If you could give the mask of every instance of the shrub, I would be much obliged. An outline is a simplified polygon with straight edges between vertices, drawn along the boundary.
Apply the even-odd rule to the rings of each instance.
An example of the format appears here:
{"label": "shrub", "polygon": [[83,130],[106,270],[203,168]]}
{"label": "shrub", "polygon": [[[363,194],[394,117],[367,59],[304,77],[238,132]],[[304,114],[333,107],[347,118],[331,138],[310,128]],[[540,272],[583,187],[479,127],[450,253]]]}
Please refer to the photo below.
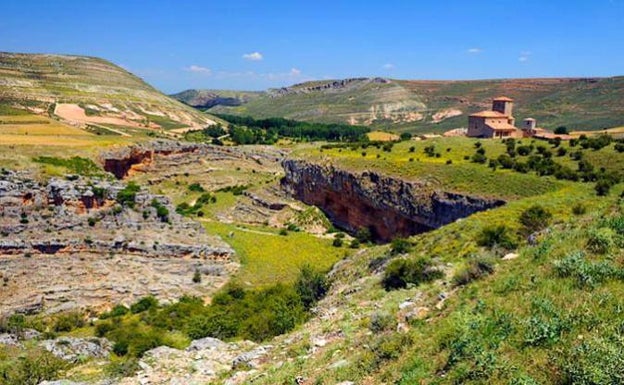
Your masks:
{"label": "shrub", "polygon": [[205,189],[198,183],[193,183],[188,186],[188,190],[192,192],[197,192],[201,193],[205,192]]}
{"label": "shrub", "polygon": [[119,204],[123,206],[124,205],[134,209],[135,204],[136,194],[140,191],[140,187],[134,182],[129,182],[125,187],[125,188],[118,192],[116,199]]}
{"label": "shrub", "polygon": [[391,248],[390,250],[392,255],[404,254],[409,252],[411,250],[412,246],[410,242],[406,239],[402,238],[396,238],[392,240],[391,244]]}
{"label": "shrub", "polygon": [[563,333],[567,330],[567,324],[556,315],[550,317],[534,316],[531,317],[524,322],[524,327],[525,331],[524,336],[524,344],[528,346],[549,346],[558,341]]}
{"label": "shrub", "polygon": [[552,218],[552,213],[551,213],[540,205],[534,205],[522,212],[519,219],[524,228],[525,232],[529,234],[534,232],[539,231],[545,228],[549,225]]}
{"label": "shrub", "polygon": [[479,279],[485,276],[492,274],[494,271],[494,265],[493,260],[481,257],[471,259],[466,267],[456,273],[453,278],[453,284],[456,286],[462,286]]}
{"label": "shrub", "polygon": [[558,126],[554,131],[554,133],[560,135],[564,135],[569,133],[567,127],[563,126]]}
{"label": "shrub", "polygon": [[364,243],[369,242],[373,239],[371,231],[368,227],[363,227],[359,229],[355,235],[356,238],[359,242]]}
{"label": "shrub", "polygon": [[393,261],[387,266],[382,280],[382,284],[386,290],[390,290],[404,288],[409,284],[417,285],[443,277],[443,272],[435,268],[430,260],[422,257],[414,259],[397,259]]}
{"label": "shrub", "polygon": [[530,146],[524,145],[522,146],[518,146],[516,150],[519,155],[524,156],[528,156],[533,150],[534,149]]}
{"label": "shrub", "polygon": [[315,270],[309,265],[304,265],[302,268],[295,284],[296,293],[298,294],[305,309],[309,309],[319,300],[325,297],[329,288],[329,284],[324,274],[321,273]]}
{"label": "shrub", "polygon": [[516,242],[514,238],[510,233],[509,229],[504,225],[498,225],[494,226],[488,226],[482,229],[477,238],[477,245],[490,248],[501,247],[505,249],[512,249],[516,247]]}
{"label": "shrub", "polygon": [[487,162],[487,158],[484,154],[476,153],[471,157],[471,161],[474,163],[484,164]]}
{"label": "shrub", "polygon": [[609,228],[600,228],[589,231],[589,238],[587,242],[587,248],[591,251],[595,253],[601,254],[605,254],[609,252],[616,244],[616,235],[615,231]]}
{"label": "shrub", "polygon": [[353,239],[350,243],[349,247],[355,249],[359,248],[360,246],[360,241],[357,239]]}
{"label": "shrub", "polygon": [[68,364],[64,361],[46,350],[42,349],[32,349],[25,354],[20,356],[20,359],[9,365],[0,368],[0,376],[2,385],[37,385],[48,380],[54,380],[64,370],[68,368]]}
{"label": "shrub", "polygon": [[192,282],[198,284],[199,282],[200,284],[202,280],[201,271],[200,273],[199,269],[195,269],[192,280]]}
{"label": "shrub", "polygon": [[391,314],[386,312],[382,312],[376,311],[370,316],[369,325],[369,329],[374,333],[378,333],[394,329],[397,323],[395,317]]}
{"label": "shrub", "polygon": [[424,149],[425,154],[429,157],[434,157],[435,155],[435,145],[429,145],[431,146],[426,146]]}
{"label": "shrub", "polygon": [[587,210],[585,205],[581,203],[576,203],[572,208],[572,213],[575,215],[582,215],[586,213],[586,209]]}
{"label": "shrub", "polygon": [[609,336],[597,336],[591,338],[571,347],[558,358],[558,364],[563,376],[562,383],[569,384],[587,385],[608,384],[620,384],[624,383],[624,351],[622,348],[624,341],[621,336],[609,338]]}
{"label": "shrub", "polygon": [[599,196],[607,196],[613,184],[612,182],[606,179],[599,179],[596,183],[595,188],[596,194]]}
{"label": "shrub", "polygon": [[156,298],[152,296],[147,296],[142,298],[130,307],[131,314],[136,314],[157,308],[158,302]]}
{"label": "shrub", "polygon": [[586,259],[582,252],[575,252],[570,254],[563,259],[554,262],[554,270],[558,277],[566,278],[567,277],[574,278],[579,287],[588,287],[592,288],[608,279],[617,276],[618,270],[608,262],[604,261],[600,262],[592,262]]}
{"label": "shrub", "polygon": [[339,238],[334,238],[332,244],[335,247],[342,247],[343,245],[343,239]]}
{"label": "shrub", "polygon": [[83,327],[85,324],[85,320],[84,315],[78,312],[71,312],[69,313],[61,314],[56,317],[52,328],[54,332],[68,332],[74,330],[74,329]]}

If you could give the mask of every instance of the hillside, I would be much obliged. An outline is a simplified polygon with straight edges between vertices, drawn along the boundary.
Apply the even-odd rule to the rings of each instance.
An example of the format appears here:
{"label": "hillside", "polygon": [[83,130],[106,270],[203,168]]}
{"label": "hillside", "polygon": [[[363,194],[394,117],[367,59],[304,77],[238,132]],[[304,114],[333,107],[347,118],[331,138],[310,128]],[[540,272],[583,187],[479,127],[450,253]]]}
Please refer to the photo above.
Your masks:
{"label": "hillside", "polygon": [[249,102],[262,95],[262,92],[244,91],[212,90],[200,90],[190,89],[170,96],[192,107],[200,109],[207,109],[218,106],[233,107],[240,106]]}
{"label": "hillside", "polygon": [[0,106],[15,113],[15,109],[42,115],[48,115],[91,130],[103,130],[108,134],[121,130],[145,128],[171,130],[205,126],[212,121],[209,117],[163,94],[134,75],[120,67],[102,59],[90,57],[59,55],[0,53]]}
{"label": "hillside", "polygon": [[279,89],[273,89],[239,106],[229,106],[217,105],[208,111],[218,113],[232,113],[257,117],[285,117],[291,119],[368,125],[399,131],[422,132],[438,132],[466,126],[467,114],[490,107],[491,99],[496,96],[504,95],[515,99],[515,117],[519,119],[530,117],[536,118],[541,126],[550,130],[562,125],[572,130],[597,130],[624,125],[624,77],[607,78],[513,79],[462,81],[421,81],[361,78],[310,82]]}

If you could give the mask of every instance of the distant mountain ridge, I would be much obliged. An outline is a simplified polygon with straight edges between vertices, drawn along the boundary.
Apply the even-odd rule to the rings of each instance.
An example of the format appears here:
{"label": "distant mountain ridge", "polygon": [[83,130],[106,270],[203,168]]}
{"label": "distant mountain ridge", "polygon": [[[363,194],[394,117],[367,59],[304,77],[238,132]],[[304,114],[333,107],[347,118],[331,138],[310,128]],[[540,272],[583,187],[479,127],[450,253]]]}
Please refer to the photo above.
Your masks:
{"label": "distant mountain ridge", "polygon": [[249,102],[255,98],[260,96],[263,92],[243,91],[209,90],[200,90],[190,89],[170,96],[192,107],[202,109],[206,109],[218,106],[234,107],[242,105]]}
{"label": "distant mountain ridge", "polygon": [[[439,81],[435,80],[400,80],[380,78],[360,78],[314,81],[257,93],[247,100],[237,99],[236,103],[212,103],[207,112],[248,115],[258,118],[275,117],[324,122],[337,122],[371,126],[377,128],[390,128],[400,131],[431,131],[438,132],[466,126],[468,114],[484,109],[489,109],[492,98],[503,95],[513,98],[515,102],[514,115],[517,119],[532,117],[538,119],[538,125],[551,129],[562,125],[574,130],[597,130],[624,125],[624,77],[603,78],[555,78]],[[231,95],[213,91],[213,99],[225,98]]]}
{"label": "distant mountain ridge", "polygon": [[58,106],[63,106],[61,114],[65,112],[76,115],[77,122],[83,123],[91,119],[121,125],[170,128],[201,126],[211,123],[208,116],[163,94],[139,78],[121,67],[100,58],[69,55],[37,54],[27,54],[0,52],[0,103],[42,114],[56,114]]}

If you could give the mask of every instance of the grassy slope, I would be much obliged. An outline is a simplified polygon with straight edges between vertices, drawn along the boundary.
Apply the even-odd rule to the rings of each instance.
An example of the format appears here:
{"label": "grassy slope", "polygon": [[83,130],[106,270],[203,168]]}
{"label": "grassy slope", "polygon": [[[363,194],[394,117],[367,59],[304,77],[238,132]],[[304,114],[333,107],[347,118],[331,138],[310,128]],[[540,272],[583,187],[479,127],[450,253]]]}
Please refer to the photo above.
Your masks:
{"label": "grassy slope", "polygon": [[[373,126],[400,131],[421,132],[439,132],[454,128],[465,127],[467,123],[467,114],[490,107],[492,97],[504,95],[514,98],[516,102],[515,116],[518,120],[533,116],[543,128],[553,129],[560,125],[564,125],[573,130],[595,130],[623,125],[624,119],[624,77],[596,79],[525,79],[458,81],[414,81],[394,80],[389,83],[363,81],[355,82],[343,88],[318,90],[305,93],[290,92],[285,95],[265,94],[240,107],[215,107],[213,111],[242,114],[257,117],[271,117],[278,116],[296,119],[329,122],[349,122],[351,118],[360,123],[365,123],[374,118]],[[460,110],[462,115],[445,119],[438,123],[433,123],[433,114],[448,109]],[[409,123],[408,112],[421,114],[424,119]],[[293,90],[318,85],[318,81],[292,87]],[[390,119],[384,119],[384,110],[391,110]],[[371,115],[371,110],[378,111]]]}
{"label": "grassy slope", "polygon": [[[608,264],[616,268],[624,266],[624,250],[613,243],[606,254],[597,253],[588,246],[592,234],[605,226],[604,218],[617,217],[624,219],[624,201],[619,197],[623,189],[621,183],[608,197],[596,198],[591,184],[567,183],[533,197],[528,193],[500,208],[479,213],[431,232],[412,237],[413,248],[408,258],[423,256],[432,258],[448,272],[445,280],[387,293],[380,287],[380,273],[375,274],[369,266],[377,257],[390,258],[387,246],[371,248],[344,261],[334,274],[333,292],[321,305],[320,314],[338,313],[334,318],[317,319],[304,326],[293,338],[300,342],[289,350],[307,352],[304,360],[297,358],[283,365],[272,367],[258,384],[284,383],[300,374],[311,383],[330,384],[346,381],[369,384],[527,384],[550,383],[565,384],[572,367],[587,374],[582,383],[579,376],[574,383],[594,384],[608,383],[599,371],[617,372],[619,366],[610,364],[622,359],[620,342],[624,287],[622,279],[608,278],[597,270],[586,268],[593,263]],[[536,203],[541,204],[554,214],[550,230],[539,237],[539,245],[530,247],[524,240],[516,251],[520,257],[509,262],[498,259],[505,251],[480,248],[475,240],[483,227],[495,224],[504,224],[518,231],[520,213]],[[450,279],[475,255],[495,258],[495,274],[454,289]],[[556,261],[580,251],[585,253],[585,264],[578,279],[558,277],[555,267]],[[407,322],[408,331],[397,332],[396,321],[405,322],[399,305],[407,300],[414,301],[416,308],[425,308],[424,317]],[[337,333],[343,336],[325,347],[309,350],[313,336],[333,336]],[[622,154],[614,155],[612,147],[593,153],[592,161],[600,162],[618,156],[615,168],[622,164]],[[371,320],[380,314],[390,315],[390,325],[380,331],[371,327]],[[503,189],[511,174],[496,172],[498,178],[497,189]],[[584,204],[588,214],[574,215],[571,208],[578,204]],[[441,293],[450,297],[441,303]]]}
{"label": "grassy slope", "polygon": [[122,111],[132,111],[149,119],[149,114],[142,110],[161,113],[168,117],[158,117],[167,127],[171,125],[185,126],[189,123],[204,124],[207,120],[207,116],[161,93],[137,77],[122,68],[102,59],[90,57],[58,55],[0,53],[0,94],[1,104],[15,105],[23,107],[34,107],[48,110],[51,103],[67,103],[103,105],[109,104]]}

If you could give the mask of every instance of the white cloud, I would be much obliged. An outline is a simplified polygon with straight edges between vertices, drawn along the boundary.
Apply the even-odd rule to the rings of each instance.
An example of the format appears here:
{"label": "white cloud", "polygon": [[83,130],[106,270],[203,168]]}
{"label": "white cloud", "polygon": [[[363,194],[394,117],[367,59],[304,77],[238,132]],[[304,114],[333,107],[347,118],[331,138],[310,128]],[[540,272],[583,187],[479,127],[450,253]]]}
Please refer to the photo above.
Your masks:
{"label": "white cloud", "polygon": [[185,70],[190,72],[207,75],[211,75],[213,73],[212,72],[209,68],[196,65],[192,65],[190,66],[185,68]]}
{"label": "white cloud", "polygon": [[473,48],[469,48],[467,51],[468,53],[473,54],[478,54],[483,52],[484,51],[480,48],[476,48],[477,47]]}
{"label": "white cloud", "polygon": [[253,52],[253,53],[244,54],[242,55],[243,59],[250,61],[259,61],[263,60],[263,56],[261,53],[257,52]]}
{"label": "white cloud", "polygon": [[530,57],[532,54],[532,52],[530,51],[523,51],[519,53],[521,54],[520,55],[518,59],[521,62],[525,62],[529,61]]}
{"label": "white cloud", "polygon": [[296,77],[301,75],[301,70],[300,70],[296,68],[291,68],[290,73],[291,76]]}
{"label": "white cloud", "polygon": [[397,67],[393,64],[391,63],[387,63],[383,65],[382,68],[386,70],[392,70],[396,68]]}

